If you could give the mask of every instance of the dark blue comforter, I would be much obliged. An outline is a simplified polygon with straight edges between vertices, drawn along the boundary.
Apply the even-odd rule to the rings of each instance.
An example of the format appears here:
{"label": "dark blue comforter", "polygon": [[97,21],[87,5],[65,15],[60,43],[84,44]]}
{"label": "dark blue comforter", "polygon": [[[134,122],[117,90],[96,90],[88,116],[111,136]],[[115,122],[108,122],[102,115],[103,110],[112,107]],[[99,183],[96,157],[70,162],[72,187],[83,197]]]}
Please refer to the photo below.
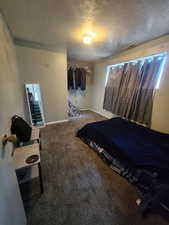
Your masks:
{"label": "dark blue comforter", "polygon": [[115,156],[127,161],[137,167],[150,167],[160,169],[169,169],[169,134],[165,134],[151,130],[142,126],[125,120],[120,118],[114,118],[107,120],[98,122],[90,123],[86,125],[78,131],[77,136],[81,138],[85,138],[89,139],[93,141],[98,145],[106,150],[110,155]]}

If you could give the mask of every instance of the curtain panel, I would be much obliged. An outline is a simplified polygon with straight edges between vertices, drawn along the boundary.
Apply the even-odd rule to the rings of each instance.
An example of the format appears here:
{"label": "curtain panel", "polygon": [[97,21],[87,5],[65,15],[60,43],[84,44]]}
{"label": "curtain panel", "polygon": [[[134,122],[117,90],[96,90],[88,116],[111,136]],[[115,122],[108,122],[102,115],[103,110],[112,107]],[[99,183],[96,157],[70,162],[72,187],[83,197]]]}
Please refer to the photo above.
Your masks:
{"label": "curtain panel", "polygon": [[106,86],[103,107],[104,109],[127,119],[131,120],[150,126],[151,124],[151,117],[152,113],[153,101],[155,90],[156,85],[158,80],[161,67],[165,56],[153,56],[155,57],[146,58],[143,60],[139,60],[132,62],[125,63],[122,65],[118,65],[110,68],[108,79]]}

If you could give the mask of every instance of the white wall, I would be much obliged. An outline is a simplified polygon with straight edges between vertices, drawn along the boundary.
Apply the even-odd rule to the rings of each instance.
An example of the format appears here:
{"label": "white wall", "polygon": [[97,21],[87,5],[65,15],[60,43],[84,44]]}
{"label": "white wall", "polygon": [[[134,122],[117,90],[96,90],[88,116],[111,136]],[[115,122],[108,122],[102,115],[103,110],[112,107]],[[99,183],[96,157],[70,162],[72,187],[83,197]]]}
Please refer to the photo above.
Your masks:
{"label": "white wall", "polygon": [[[11,117],[15,114],[19,114],[23,116],[24,116],[24,107],[21,88],[19,77],[18,69],[16,59],[16,55],[12,40],[10,36],[7,28],[0,14],[0,70],[0,109],[1,107],[0,114],[0,137],[5,134],[10,134]],[[3,156],[5,158],[9,158],[9,153],[7,150]],[[0,151],[0,153],[0,159],[2,156]],[[1,147],[1,140],[0,142],[0,149]]]}
{"label": "white wall", "polygon": [[53,52],[45,50],[38,49],[18,46],[16,46],[17,55],[19,66],[20,75],[23,88],[23,95],[24,93],[24,83],[39,83],[41,87],[41,92],[44,110],[45,118],[46,122],[51,122],[56,121],[63,120],[67,119],[67,94],[68,96],[67,89],[67,61],[66,50],[58,52]]}
{"label": "white wall", "polygon": [[92,94],[93,97],[92,102],[92,109],[108,117],[112,117],[112,114],[103,110],[103,103],[105,87],[106,72],[107,66],[134,59],[155,54],[162,52],[167,52],[167,58],[159,89],[156,92],[153,109],[152,118],[152,128],[159,131],[164,132],[169,132],[169,55],[168,57],[169,51],[169,35],[167,35],[152,41],[143,44],[115,55],[108,59],[97,62],[94,66],[94,76]]}
{"label": "white wall", "polygon": [[23,206],[17,181],[15,172],[11,161],[0,160],[0,180],[1,184],[0,191],[0,224],[3,225],[26,225],[26,218]]}
{"label": "white wall", "polygon": [[8,143],[6,147],[2,147],[2,142],[1,137],[5,134],[10,134],[11,117],[15,114],[19,114],[24,115],[24,110],[22,98],[21,87],[19,84],[19,78],[17,65],[16,60],[15,49],[6,25],[3,20],[2,16],[0,14],[0,65],[0,108],[1,106],[0,113],[0,224],[7,225],[26,225],[26,218],[20,194],[15,172],[13,162],[11,156],[12,145]]}
{"label": "white wall", "polygon": [[76,67],[80,67],[85,68],[87,72],[86,77],[86,89],[83,93],[83,96],[80,91],[77,91],[76,94],[73,94],[69,93],[69,98],[71,102],[81,110],[83,110],[90,109],[91,107],[92,92],[92,88],[93,70],[93,65],[91,63],[78,61],[72,60],[74,61],[69,60],[68,62],[68,66]]}

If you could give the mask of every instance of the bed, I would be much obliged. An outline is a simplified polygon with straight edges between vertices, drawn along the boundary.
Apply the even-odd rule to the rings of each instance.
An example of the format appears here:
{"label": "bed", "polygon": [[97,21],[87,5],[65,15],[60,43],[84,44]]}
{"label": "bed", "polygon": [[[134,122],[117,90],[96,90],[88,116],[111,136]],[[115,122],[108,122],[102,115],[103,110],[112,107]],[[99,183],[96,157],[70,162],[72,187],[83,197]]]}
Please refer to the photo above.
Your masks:
{"label": "bed", "polygon": [[169,190],[169,134],[161,133],[132,122],[126,120],[118,117],[112,119],[86,124],[85,126],[78,130],[77,135],[81,140],[97,151],[98,154],[109,164],[112,169],[124,177],[128,179],[131,183],[135,183],[142,191],[148,193],[152,192],[152,187],[158,187],[162,185],[165,186],[165,190]]}

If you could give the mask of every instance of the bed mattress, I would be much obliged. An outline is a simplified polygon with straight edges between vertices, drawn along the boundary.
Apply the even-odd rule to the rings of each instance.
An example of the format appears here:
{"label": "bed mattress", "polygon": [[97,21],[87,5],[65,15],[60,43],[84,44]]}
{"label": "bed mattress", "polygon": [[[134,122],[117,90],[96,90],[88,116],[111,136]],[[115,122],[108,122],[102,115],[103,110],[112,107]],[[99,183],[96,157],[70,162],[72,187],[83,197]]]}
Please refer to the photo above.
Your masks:
{"label": "bed mattress", "polygon": [[99,146],[104,149],[111,155],[119,158],[123,161],[127,161],[130,164],[136,167],[146,167],[159,169],[165,170],[169,170],[169,134],[166,134],[158,132],[137,124],[123,119],[118,117],[107,120],[91,123],[87,124],[78,131],[77,134],[78,137],[84,139],[86,138],[94,142]]}

